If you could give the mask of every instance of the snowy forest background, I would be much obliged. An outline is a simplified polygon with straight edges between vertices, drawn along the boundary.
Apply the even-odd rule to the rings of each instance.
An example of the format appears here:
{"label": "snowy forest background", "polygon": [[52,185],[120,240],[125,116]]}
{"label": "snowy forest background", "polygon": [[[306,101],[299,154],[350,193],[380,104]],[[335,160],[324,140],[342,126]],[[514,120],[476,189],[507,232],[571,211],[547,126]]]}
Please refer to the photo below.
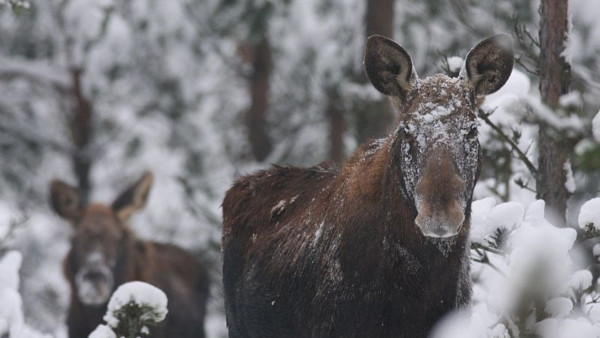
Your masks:
{"label": "snowy forest background", "polygon": [[[473,211],[473,312],[457,316],[437,334],[442,337],[474,337],[600,337],[600,264],[600,199],[600,158],[600,117],[594,119],[600,107],[600,3],[596,0],[569,0],[569,28],[563,55],[570,68],[569,90],[553,105],[540,96],[539,1],[503,0],[199,0],[55,0],[33,1],[0,0],[0,254],[10,271],[22,259],[19,280],[0,277],[0,297],[4,287],[19,288],[27,331],[21,338],[43,333],[56,337],[66,337],[64,322],[70,292],[62,275],[61,261],[69,247],[70,226],[51,211],[48,201],[49,181],[58,178],[81,188],[87,200],[109,203],[115,195],[147,169],[154,173],[155,180],[146,209],[129,221],[141,238],[180,244],[209,266],[214,280],[207,324],[209,337],[226,337],[220,282],[220,202],[233,179],[274,163],[307,166],[326,161],[340,163],[365,139],[387,135],[395,119],[388,103],[366,80],[361,65],[366,36],[377,33],[395,38],[411,55],[420,77],[442,72],[455,76],[469,48],[488,35],[502,31],[513,35],[518,63],[505,88],[485,99],[478,137],[484,150],[484,170],[475,191]],[[549,177],[540,174],[539,155],[548,138],[559,144],[559,176]],[[535,200],[559,189],[568,195],[566,213],[550,198],[559,210],[544,217],[544,203]],[[0,309],[0,335],[10,327],[10,312]]]}

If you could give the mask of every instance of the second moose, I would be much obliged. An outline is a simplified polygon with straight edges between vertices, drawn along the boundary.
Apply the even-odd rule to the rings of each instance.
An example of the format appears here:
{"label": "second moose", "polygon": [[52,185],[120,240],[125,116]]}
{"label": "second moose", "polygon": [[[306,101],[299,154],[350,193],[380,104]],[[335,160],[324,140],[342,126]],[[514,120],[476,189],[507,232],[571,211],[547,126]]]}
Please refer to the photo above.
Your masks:
{"label": "second moose", "polygon": [[206,302],[209,291],[209,281],[207,271],[189,254],[176,246],[139,240],[126,222],[136,212],[145,206],[153,178],[150,173],[146,173],[133,185],[121,193],[110,206],[102,204],[81,205],[78,190],[58,180],[51,183],[51,203],[56,212],[72,224],[74,232],[71,249],[64,261],[64,271],[71,287],[71,299],[67,321],[69,338],[85,338],[101,323],[110,296],[117,286],[125,282],[137,280],[146,282],[163,290],[168,298],[168,312],[166,320],[153,330],[152,338],[204,338],[204,330],[203,326]]}

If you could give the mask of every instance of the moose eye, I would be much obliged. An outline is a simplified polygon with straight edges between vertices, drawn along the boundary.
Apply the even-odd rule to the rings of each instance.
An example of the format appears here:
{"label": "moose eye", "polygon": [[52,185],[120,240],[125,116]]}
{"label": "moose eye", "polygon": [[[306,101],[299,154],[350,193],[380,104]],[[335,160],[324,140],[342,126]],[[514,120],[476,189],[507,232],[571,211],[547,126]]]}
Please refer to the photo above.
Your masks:
{"label": "moose eye", "polygon": [[467,138],[470,139],[478,138],[477,137],[478,135],[477,126],[472,126],[470,129],[468,135],[467,133]]}
{"label": "moose eye", "polygon": [[400,136],[404,139],[411,139],[413,137],[410,132],[410,130],[408,126],[406,126],[401,128],[400,129]]}

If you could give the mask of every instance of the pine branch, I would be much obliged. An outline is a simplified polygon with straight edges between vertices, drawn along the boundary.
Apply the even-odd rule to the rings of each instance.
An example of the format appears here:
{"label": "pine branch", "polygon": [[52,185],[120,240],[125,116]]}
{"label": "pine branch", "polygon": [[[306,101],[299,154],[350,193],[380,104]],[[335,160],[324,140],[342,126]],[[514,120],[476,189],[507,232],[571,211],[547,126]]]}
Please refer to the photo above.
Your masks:
{"label": "pine branch", "polygon": [[515,184],[521,188],[532,192],[535,193],[537,193],[537,191],[529,186],[526,182],[523,182],[522,178],[518,178],[514,180]]}
{"label": "pine branch", "polygon": [[9,222],[8,228],[6,232],[0,239],[0,251],[2,251],[2,244],[10,238],[16,229],[20,226],[24,224],[28,221],[28,217],[25,216],[20,219],[16,220],[14,219]]}
{"label": "pine branch", "polygon": [[530,161],[525,153],[521,151],[517,144],[507,135],[502,130],[502,129],[491,121],[488,117],[494,112],[488,113],[485,112],[481,109],[479,109],[479,117],[497,133],[505,142],[509,144],[514,152],[516,152],[519,158],[525,165],[528,169],[534,178],[537,179],[538,174],[538,170],[532,162]]}
{"label": "pine branch", "polygon": [[536,69],[531,69],[529,65],[528,67],[522,60],[522,56],[518,56],[516,57],[515,58],[515,63],[532,75],[537,76],[535,77],[539,76],[539,71],[536,66]]}
{"label": "pine branch", "polygon": [[[524,52],[524,56],[528,58],[536,67],[539,63],[539,54],[540,44],[539,40],[534,37],[520,21],[518,14],[513,17],[513,34],[516,40],[517,46],[520,51]],[[538,77],[540,72],[537,72]]]}
{"label": "pine branch", "polygon": [[[488,255],[487,257],[487,252],[500,252],[500,251],[487,247],[477,243],[472,243],[472,249],[474,244],[478,244],[476,245],[480,247],[479,248],[474,250],[481,256],[478,258],[470,258],[475,262],[476,262],[487,265],[488,266],[502,276],[506,278],[508,278],[508,277],[503,271],[490,261]],[[484,250],[485,251],[480,251],[480,250]]]}
{"label": "pine branch", "polygon": [[598,238],[600,237],[600,230],[596,229],[592,223],[586,225],[585,229],[582,231],[578,231],[578,236],[577,243],[580,243],[587,240]]}
{"label": "pine branch", "polygon": [[499,255],[504,255],[504,252],[501,250],[484,245],[480,243],[474,243],[476,242],[472,243],[471,244],[471,249],[476,250],[481,250],[493,253]]}
{"label": "pine branch", "polygon": [[152,307],[147,305],[141,305],[135,302],[131,302],[126,305],[114,313],[114,316],[119,320],[118,325],[113,328],[118,337],[134,338],[146,336],[150,333],[149,329],[157,325],[157,323],[161,321],[156,319],[157,315]]}

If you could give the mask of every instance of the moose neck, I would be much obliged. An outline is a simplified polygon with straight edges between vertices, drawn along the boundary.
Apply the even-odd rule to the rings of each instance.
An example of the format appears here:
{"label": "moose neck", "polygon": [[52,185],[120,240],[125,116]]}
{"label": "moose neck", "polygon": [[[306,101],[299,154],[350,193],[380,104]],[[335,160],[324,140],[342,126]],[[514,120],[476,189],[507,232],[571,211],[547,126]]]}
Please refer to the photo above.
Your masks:
{"label": "moose neck", "polygon": [[134,234],[127,225],[126,227],[123,238],[119,246],[119,252],[114,271],[115,283],[115,287],[125,282],[135,279],[134,273],[135,269],[134,262],[134,258],[136,254],[135,247],[136,239]]}

